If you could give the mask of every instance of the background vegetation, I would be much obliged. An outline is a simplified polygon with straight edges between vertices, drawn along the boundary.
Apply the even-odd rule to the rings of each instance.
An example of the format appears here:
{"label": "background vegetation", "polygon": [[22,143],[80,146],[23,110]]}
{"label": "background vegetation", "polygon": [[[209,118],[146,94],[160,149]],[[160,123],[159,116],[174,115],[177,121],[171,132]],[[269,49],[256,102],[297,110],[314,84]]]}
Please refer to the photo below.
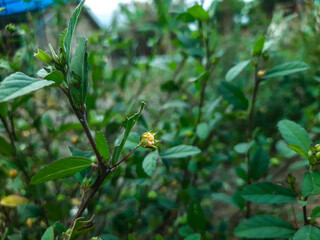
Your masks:
{"label": "background vegetation", "polygon": [[[319,141],[320,125],[319,104],[320,10],[318,1],[245,1],[235,0],[213,1],[209,8],[203,8],[201,2],[189,5],[183,1],[155,0],[145,3],[133,3],[121,5],[119,13],[110,26],[84,38],[81,31],[72,32],[71,25],[76,24],[81,7],[69,15],[70,22],[61,20],[61,13],[68,3],[61,3],[55,6],[55,19],[49,23],[56,38],[52,48],[48,46],[42,47],[44,52],[38,51],[36,26],[39,15],[33,14],[26,23],[8,24],[1,29],[0,50],[0,186],[0,239],[7,239],[157,239],[185,239],[189,240],[259,238],[284,239],[320,239],[320,207],[317,202],[320,191],[320,174],[317,170],[320,153]],[[140,147],[130,155],[130,151],[140,144],[140,136],[148,131],[156,132],[157,150]],[[45,165],[70,171],[60,176],[52,167],[44,174]],[[31,83],[44,78],[36,88],[30,88]],[[68,159],[61,166],[53,165],[59,159]],[[69,170],[78,165],[78,173]]]}

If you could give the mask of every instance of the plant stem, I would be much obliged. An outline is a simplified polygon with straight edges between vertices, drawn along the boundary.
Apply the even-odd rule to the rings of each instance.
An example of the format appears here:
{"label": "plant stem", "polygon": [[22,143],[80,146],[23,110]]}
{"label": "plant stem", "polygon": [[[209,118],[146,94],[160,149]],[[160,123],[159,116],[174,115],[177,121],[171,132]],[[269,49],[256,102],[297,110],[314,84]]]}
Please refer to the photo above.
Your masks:
{"label": "plant stem", "polygon": [[79,111],[79,110],[75,105],[70,93],[66,91],[64,91],[74,112],[83,128],[89,141],[94,152],[97,158],[99,166],[102,171],[106,171],[106,167],[102,160],[103,159],[96,147],[96,145],[94,139],[92,135],[89,127],[87,123],[85,115],[85,111]]}
{"label": "plant stem", "polygon": [[138,148],[140,147],[140,144],[138,145],[132,150],[120,161],[116,164],[110,168],[110,171],[112,171],[116,168],[124,161]]}
{"label": "plant stem", "polygon": [[308,225],[309,223],[308,219],[307,218],[307,208],[305,204],[302,208],[303,210],[304,225]]}
{"label": "plant stem", "polygon": [[14,153],[14,158],[20,170],[24,175],[29,185],[30,179],[29,175],[25,169],[23,164],[20,159],[17,153],[17,149],[15,143],[14,137],[15,135],[14,133],[10,131],[9,126],[5,118],[1,115],[0,116],[1,122],[2,122],[9,137],[11,146],[12,146]]}
{"label": "plant stem", "polygon": [[[255,69],[255,82],[251,105],[249,113],[248,127],[247,130],[247,141],[249,141],[252,139],[253,125],[254,116],[255,104],[257,97],[259,85],[261,81],[261,77],[260,79],[257,74],[258,72],[258,66],[256,63],[254,67]],[[247,181],[247,185],[249,185],[251,184],[250,175],[250,151],[248,151],[247,154],[247,176],[248,174]],[[247,200],[246,205],[247,209],[246,214],[246,218],[250,218],[251,214],[251,202]]]}

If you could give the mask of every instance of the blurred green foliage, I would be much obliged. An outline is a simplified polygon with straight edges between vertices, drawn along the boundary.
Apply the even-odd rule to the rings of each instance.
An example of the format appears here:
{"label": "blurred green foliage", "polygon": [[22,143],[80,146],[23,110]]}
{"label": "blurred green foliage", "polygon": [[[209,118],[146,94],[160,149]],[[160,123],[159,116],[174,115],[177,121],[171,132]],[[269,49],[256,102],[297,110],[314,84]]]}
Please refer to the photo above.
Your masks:
{"label": "blurred green foliage", "polygon": [[[320,9],[317,1],[249,1],[233,0],[215,1],[206,9],[199,4],[188,5],[184,1],[155,0],[151,2],[122,4],[111,25],[87,37],[88,42],[75,31],[75,40],[82,47],[71,49],[75,58],[63,59],[72,66],[72,84],[82,86],[70,93],[78,106],[85,102],[87,122],[101,149],[106,149],[105,140],[109,149],[103,156],[123,157],[138,145],[142,134],[152,129],[160,141],[157,152],[148,153],[146,149],[139,148],[108,176],[96,195],[91,200],[81,219],[76,222],[78,229],[69,229],[84,195],[98,177],[86,169],[73,176],[37,185],[30,185],[30,179],[42,168],[58,159],[70,157],[94,158],[85,133],[69,107],[67,99],[59,89],[50,87],[0,104],[0,200],[0,239],[53,239],[53,235],[61,239],[86,226],[93,215],[94,226],[78,239],[89,239],[95,235],[103,239],[158,240],[199,239],[288,238],[301,239],[308,230],[319,240],[318,229],[311,226],[317,224],[317,205],[314,195],[320,184],[310,182],[311,177],[317,177],[316,166],[310,159],[316,156],[317,150],[308,155],[310,144],[320,143],[319,86],[320,81],[319,56]],[[28,24],[10,24],[1,30],[0,47],[0,82],[14,72],[22,72],[34,78],[42,78],[48,73],[33,55],[37,48],[34,17]],[[65,2],[55,7],[56,15],[51,23],[61,34],[66,25],[61,16]],[[148,103],[141,115],[132,122],[124,121],[138,110],[140,99]],[[303,126],[306,131],[291,122],[279,122],[280,132],[289,145],[290,150],[278,131],[277,124],[281,119],[289,119]],[[87,47],[88,73],[79,68],[85,55]],[[15,195],[15,206],[7,207],[5,196]],[[111,151],[126,137],[122,150]],[[57,73],[48,80],[61,79],[61,74]],[[261,232],[249,232],[262,224]],[[87,79],[87,87],[78,82],[83,78]],[[62,62],[55,70],[65,71]],[[129,125],[131,129],[124,135],[124,128]],[[52,56],[49,46],[44,51]],[[266,206],[255,203],[273,204]],[[243,223],[244,217],[251,218]]]}

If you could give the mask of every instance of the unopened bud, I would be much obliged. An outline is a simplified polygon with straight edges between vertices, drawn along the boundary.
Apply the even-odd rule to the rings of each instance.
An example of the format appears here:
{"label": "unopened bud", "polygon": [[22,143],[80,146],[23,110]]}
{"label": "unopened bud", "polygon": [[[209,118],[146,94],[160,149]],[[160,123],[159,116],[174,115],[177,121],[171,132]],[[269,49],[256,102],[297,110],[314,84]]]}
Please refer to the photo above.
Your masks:
{"label": "unopened bud", "polygon": [[9,171],[9,177],[14,179],[15,178],[16,178],[18,174],[17,170],[13,169]]}
{"label": "unopened bud", "polygon": [[144,133],[140,138],[140,142],[139,144],[141,147],[148,148],[156,148],[156,144],[160,141],[156,140],[155,139],[154,137],[156,134],[157,133],[148,132]]}
{"label": "unopened bud", "polygon": [[261,78],[265,75],[266,71],[267,70],[261,70],[259,71],[258,71],[257,75],[260,79]]}

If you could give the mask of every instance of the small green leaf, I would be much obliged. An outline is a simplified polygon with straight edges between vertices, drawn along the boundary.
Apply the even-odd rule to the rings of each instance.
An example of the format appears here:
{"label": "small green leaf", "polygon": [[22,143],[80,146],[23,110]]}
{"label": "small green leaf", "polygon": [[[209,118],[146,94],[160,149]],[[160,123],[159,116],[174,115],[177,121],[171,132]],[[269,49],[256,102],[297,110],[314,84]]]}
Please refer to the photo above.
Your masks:
{"label": "small green leaf", "polygon": [[183,158],[199,154],[201,151],[198,147],[186,145],[179,145],[174,147],[173,147],[166,150],[161,153],[160,156],[162,158]]}
{"label": "small green leaf", "polygon": [[197,4],[198,5],[195,5],[187,10],[187,12],[191,14],[194,18],[204,21],[207,21],[209,18],[209,16],[208,12],[205,11],[202,7],[203,6],[201,6]]}
{"label": "small green leaf", "polygon": [[199,201],[195,200],[191,201],[191,202],[187,211],[187,220],[189,225],[194,229],[199,231],[203,231],[205,228],[206,222],[204,213],[202,209]]}
{"label": "small green leaf", "polygon": [[314,219],[319,218],[320,216],[320,206],[316,207],[315,207],[312,212],[311,214],[311,218]]}
{"label": "small green leaf", "polygon": [[54,230],[52,226],[50,226],[45,232],[42,237],[41,240],[54,240]]}
{"label": "small green leaf", "polygon": [[74,32],[75,29],[77,24],[78,19],[84,4],[85,0],[82,0],[77,7],[74,12],[71,18],[70,19],[66,34],[65,31],[62,35],[64,49],[66,52],[66,57],[67,63],[71,64],[71,45]]}
{"label": "small green leaf", "polygon": [[144,158],[142,165],[144,170],[148,176],[152,176],[156,168],[157,161],[158,157],[158,150],[151,152]]}
{"label": "small green leaf", "polygon": [[31,184],[37,184],[52,180],[73,176],[75,174],[91,166],[92,161],[89,159],[82,157],[69,157],[63,159],[57,160],[48,165],[43,168],[33,176],[31,180]]}
{"label": "small green leaf", "polygon": [[64,78],[64,76],[62,72],[60,71],[54,71],[50,73],[44,77],[44,79],[53,81],[57,84],[61,84],[63,82]]}
{"label": "small green leaf", "polygon": [[179,14],[176,19],[184,22],[191,22],[195,21],[195,19],[190,13],[186,12]]}
{"label": "small green leaf", "polygon": [[320,173],[315,171],[311,173],[310,172],[306,172],[304,175],[302,185],[302,195],[305,197],[311,194],[313,195],[318,194],[320,194]]}
{"label": "small green leaf", "polygon": [[107,142],[105,138],[103,133],[100,131],[96,133],[95,140],[96,145],[97,149],[103,158],[107,160],[110,158],[110,154]]}
{"label": "small green leaf", "polygon": [[303,150],[299,145],[295,144],[290,144],[289,143],[288,148],[294,151],[304,158],[307,159],[308,159],[307,155],[305,154]]}
{"label": "small green leaf", "polygon": [[208,137],[209,133],[209,128],[207,123],[203,122],[198,124],[196,129],[196,133],[200,140],[204,140]]}
{"label": "small green leaf", "polygon": [[295,61],[292,62],[284,63],[277,66],[267,71],[263,78],[266,79],[280,77],[288,75],[309,69],[309,65],[303,62]]}
{"label": "small green leaf", "polygon": [[194,82],[201,81],[199,82],[207,81],[209,78],[211,74],[209,73],[211,72],[207,72],[207,71],[198,76],[193,78],[189,79],[189,82]]}
{"label": "small green leaf", "polygon": [[302,226],[295,234],[293,238],[293,240],[319,240],[320,238],[320,229],[317,228],[310,225],[306,225],[308,226]]}
{"label": "small green leaf", "polygon": [[295,202],[297,201],[295,193],[291,191],[291,190],[269,182],[259,182],[245,187],[242,193],[243,198],[247,200],[255,203],[268,204],[277,204],[284,203]]}
{"label": "small green leaf", "polygon": [[7,8],[3,7],[1,8],[0,9],[0,13],[1,13]]}
{"label": "small green leaf", "polygon": [[222,82],[219,84],[218,91],[228,103],[234,105],[234,107],[238,109],[245,110],[248,108],[248,101],[244,94],[243,93],[239,88],[235,86],[230,83],[226,82]]}
{"label": "small green leaf", "polygon": [[201,239],[201,235],[197,233],[190,235],[185,238],[184,240],[200,240]]}
{"label": "small green leaf", "polygon": [[0,84],[0,103],[3,102],[28,94],[32,92],[53,84],[55,83],[52,81],[43,80],[30,77],[21,72],[16,72],[5,78]]}
{"label": "small green leaf", "polygon": [[158,235],[157,233],[156,238],[155,240],[164,240],[164,239],[159,233]]}
{"label": "small green leaf", "polygon": [[306,131],[299,125],[289,120],[281,120],[278,124],[278,128],[283,138],[290,144],[295,144],[299,146],[303,151],[306,156],[308,153],[309,148],[311,144],[311,140],[310,140]]}
{"label": "small green leaf", "polygon": [[269,166],[270,160],[270,158],[268,154],[265,150],[260,147],[258,148],[257,148],[253,155],[250,159],[249,166],[250,171],[249,174],[249,178],[254,180],[258,180],[267,170]]}
{"label": "small green leaf", "polygon": [[14,153],[14,149],[13,148],[4,138],[0,136],[0,154],[2,154],[8,156],[12,155]]}
{"label": "small green leaf", "polygon": [[132,116],[126,119],[126,120],[124,123],[125,128],[125,132],[122,140],[120,144],[121,145],[116,146],[114,152],[112,161],[114,165],[118,160],[120,156],[120,154],[129,135],[133,127],[140,116],[146,104],[143,102],[141,102],[140,105],[140,110]]}
{"label": "small green leaf", "polygon": [[76,78],[79,78],[80,82],[80,86],[76,86],[76,87],[79,91],[80,95],[79,98],[81,103],[84,104],[85,102],[87,92],[88,82],[88,62],[87,57],[88,59],[87,50],[87,41],[88,40],[83,37],[81,38],[80,38],[78,46],[71,60],[71,70],[75,75],[76,73]]}
{"label": "small green leaf", "polygon": [[272,216],[266,215],[258,215],[242,221],[234,230],[234,234],[239,237],[252,238],[292,238],[296,230],[291,224],[286,222],[281,219]]}
{"label": "small green leaf", "polygon": [[264,48],[264,45],[266,37],[264,36],[262,36],[262,37],[258,39],[255,43],[253,50],[252,56],[260,56]]}
{"label": "small green leaf", "polygon": [[44,52],[43,50],[39,49],[38,48],[38,52],[34,54],[34,58],[35,57],[44,62],[48,64],[49,66],[52,62],[52,59],[50,55]]}
{"label": "small green leaf", "polygon": [[194,233],[193,229],[188,226],[183,226],[178,229],[180,230],[178,230],[180,235],[184,237],[186,237],[190,235],[194,234]]}
{"label": "small green leaf", "polygon": [[227,72],[226,77],[225,76],[226,81],[230,82],[231,81],[241,73],[244,69],[250,62],[250,60],[246,60],[248,61],[243,61],[234,66]]}
{"label": "small green leaf", "polygon": [[256,141],[251,141],[248,143],[246,142],[240,143],[234,146],[234,149],[237,153],[242,154],[246,154],[248,152],[255,142]]}

